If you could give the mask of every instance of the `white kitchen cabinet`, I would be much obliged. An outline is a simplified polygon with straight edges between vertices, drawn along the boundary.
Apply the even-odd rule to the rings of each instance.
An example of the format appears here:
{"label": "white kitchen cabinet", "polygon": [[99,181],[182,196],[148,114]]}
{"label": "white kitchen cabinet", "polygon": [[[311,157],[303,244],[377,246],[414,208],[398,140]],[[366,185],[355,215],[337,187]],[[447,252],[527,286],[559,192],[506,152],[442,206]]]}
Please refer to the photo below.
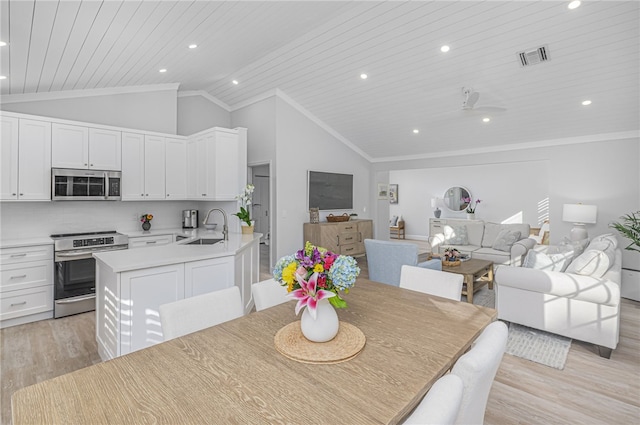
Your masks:
{"label": "white kitchen cabinet", "polygon": [[19,140],[19,121],[17,118],[1,116],[0,121],[1,140],[0,147],[0,200],[18,200],[18,162]]}
{"label": "white kitchen cabinet", "polygon": [[122,138],[122,200],[152,200],[165,199],[165,141],[163,137],[146,135],[134,133],[123,133]]}
{"label": "white kitchen cabinet", "polygon": [[228,288],[234,285],[234,261],[233,257],[227,257],[223,258],[219,258],[185,263],[185,297],[191,297],[223,289]]}
{"label": "white kitchen cabinet", "polygon": [[53,249],[52,245],[0,248],[0,328],[22,324],[53,317]]}
{"label": "white kitchen cabinet", "polygon": [[19,119],[18,168],[18,186],[17,199],[38,201],[51,200],[51,123],[42,121]]}
{"label": "white kitchen cabinet", "polygon": [[99,129],[73,125],[52,123],[52,167],[58,168],[109,170],[121,171],[121,131]]}
{"label": "white kitchen cabinet", "polygon": [[165,178],[166,184],[166,200],[182,200],[187,199],[187,180],[188,176],[187,169],[187,144],[185,140],[165,138],[166,152],[166,174]]}
{"label": "white kitchen cabinet", "polygon": [[198,181],[199,176],[198,171],[198,139],[189,139],[186,143],[187,174],[186,172],[187,184],[186,192],[187,194],[187,199],[193,200],[200,199],[200,195]]}
{"label": "white kitchen cabinet", "polygon": [[122,335],[120,350],[120,355],[135,351],[163,341],[163,336],[159,313],[159,305],[176,301],[184,298],[184,268],[183,263],[167,266],[121,273],[121,290],[120,331]]}
{"label": "white kitchen cabinet", "polygon": [[195,169],[195,173],[187,177],[190,186],[195,180],[197,189],[194,199],[190,195],[188,199],[211,200],[233,200],[242,190],[245,184],[247,168],[246,157],[246,138],[239,139],[239,130],[217,128],[196,137],[195,146],[188,146],[187,165],[188,169]]}
{"label": "white kitchen cabinet", "polygon": [[173,234],[168,234],[166,235],[140,236],[141,237],[129,237],[128,245],[129,249],[136,248],[146,248],[156,246],[166,245],[174,242],[174,238]]}
{"label": "white kitchen cabinet", "polygon": [[121,132],[112,130],[103,129],[89,128],[89,169],[121,171]]}

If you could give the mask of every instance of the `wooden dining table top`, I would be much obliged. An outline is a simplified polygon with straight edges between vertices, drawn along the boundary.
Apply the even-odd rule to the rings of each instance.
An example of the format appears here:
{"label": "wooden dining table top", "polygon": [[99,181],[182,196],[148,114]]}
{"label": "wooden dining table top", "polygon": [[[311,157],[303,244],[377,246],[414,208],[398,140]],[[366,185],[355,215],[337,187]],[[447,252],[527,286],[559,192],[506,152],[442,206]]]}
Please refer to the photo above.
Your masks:
{"label": "wooden dining table top", "polygon": [[349,308],[337,310],[340,320],[358,327],[366,337],[366,345],[360,354],[348,361],[336,364],[312,364],[296,362],[281,355],[274,346],[274,335],[283,327],[297,319],[292,301],[129,354],[18,390],[12,397],[13,425],[36,424],[205,424],[209,423],[242,424],[276,423],[285,424],[396,424],[408,415],[438,378],[448,371],[488,324],[497,318],[494,309],[427,295],[359,278],[349,294],[344,295]]}

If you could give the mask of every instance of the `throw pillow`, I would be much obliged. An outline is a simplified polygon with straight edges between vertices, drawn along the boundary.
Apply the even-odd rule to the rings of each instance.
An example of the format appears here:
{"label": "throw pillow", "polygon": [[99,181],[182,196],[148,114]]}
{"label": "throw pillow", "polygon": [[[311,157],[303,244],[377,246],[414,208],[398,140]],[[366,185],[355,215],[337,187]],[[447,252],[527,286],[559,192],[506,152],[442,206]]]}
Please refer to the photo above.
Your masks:
{"label": "throw pillow", "polygon": [[510,252],[512,245],[520,239],[521,233],[520,231],[512,231],[505,229],[499,232],[491,248],[500,251]]}
{"label": "throw pillow", "polygon": [[397,226],[398,216],[392,216],[391,220],[390,221],[390,227],[394,227]]}
{"label": "throw pillow", "polygon": [[610,234],[605,234],[597,236],[591,240],[591,242],[589,245],[589,249],[591,249],[591,245],[600,243],[605,242],[607,243],[615,249],[618,245],[618,241],[614,234],[608,233]]}
{"label": "throw pillow", "polygon": [[446,243],[454,245],[468,245],[468,238],[467,229],[465,225],[459,226],[452,226],[446,225],[444,230],[445,238]]}
{"label": "throw pillow", "polygon": [[566,272],[576,274],[589,276],[597,278],[601,278],[613,264],[610,258],[611,258],[605,251],[597,250],[586,250],[586,251],[573,260],[566,270]]}
{"label": "throw pillow", "polygon": [[549,253],[538,252],[534,250],[530,250],[524,259],[522,267],[551,271],[555,271],[564,272],[570,263],[573,256],[573,251],[560,252],[551,254]]}

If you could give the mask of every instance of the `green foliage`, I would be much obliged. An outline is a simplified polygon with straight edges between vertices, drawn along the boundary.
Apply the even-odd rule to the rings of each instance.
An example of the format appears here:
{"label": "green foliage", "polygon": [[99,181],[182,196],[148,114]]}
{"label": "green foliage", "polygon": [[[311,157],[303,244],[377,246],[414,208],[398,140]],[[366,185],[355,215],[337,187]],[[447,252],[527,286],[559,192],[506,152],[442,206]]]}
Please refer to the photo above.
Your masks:
{"label": "green foliage", "polygon": [[251,221],[248,209],[245,209],[244,207],[240,207],[240,212],[233,214],[233,215],[237,216],[240,220],[244,221],[247,225],[251,226]]}
{"label": "green foliage", "polygon": [[631,243],[624,249],[640,252],[640,211],[622,216],[623,222],[621,223],[615,222],[610,224],[610,227],[615,229],[625,237],[631,240]]}
{"label": "green foliage", "polygon": [[348,306],[347,305],[346,301],[345,301],[336,294],[337,296],[329,298],[328,299],[331,304],[336,308],[345,308]]}

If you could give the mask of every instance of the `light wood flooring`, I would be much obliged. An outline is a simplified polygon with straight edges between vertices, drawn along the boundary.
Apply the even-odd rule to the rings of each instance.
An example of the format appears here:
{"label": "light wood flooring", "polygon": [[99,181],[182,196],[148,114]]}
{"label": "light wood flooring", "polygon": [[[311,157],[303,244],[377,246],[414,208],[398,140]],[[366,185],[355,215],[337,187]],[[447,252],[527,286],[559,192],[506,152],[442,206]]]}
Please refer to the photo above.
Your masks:
{"label": "light wood flooring", "polygon": [[[573,340],[564,371],[558,370],[505,354],[491,391],[485,418],[485,424],[640,424],[640,303],[623,299],[622,306],[620,343],[609,360],[599,357],[595,346]],[[17,389],[100,362],[95,341],[95,314],[91,312],[55,320],[47,320],[0,330],[0,375],[1,379],[0,410],[0,424],[11,424],[10,397]],[[366,258],[359,258],[358,262],[362,270],[362,277],[368,277]],[[268,275],[268,268],[260,273]]]}

